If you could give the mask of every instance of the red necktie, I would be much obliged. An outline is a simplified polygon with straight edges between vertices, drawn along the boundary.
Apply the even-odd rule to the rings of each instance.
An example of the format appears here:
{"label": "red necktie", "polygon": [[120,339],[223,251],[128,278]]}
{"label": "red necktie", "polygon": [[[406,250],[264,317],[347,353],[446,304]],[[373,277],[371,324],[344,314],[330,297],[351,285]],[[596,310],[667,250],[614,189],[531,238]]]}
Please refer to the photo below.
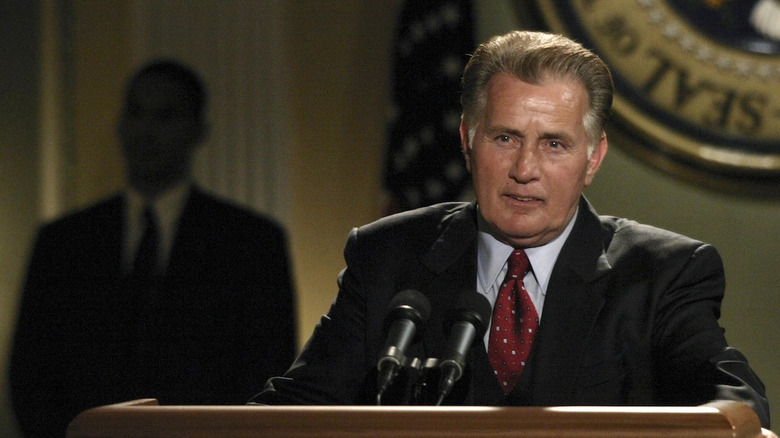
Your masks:
{"label": "red necktie", "polygon": [[514,250],[509,258],[507,275],[500,289],[494,308],[491,329],[488,346],[488,354],[499,382],[505,393],[510,393],[524,368],[530,352],[533,340],[537,330],[539,321],[537,312],[523,284],[523,277],[530,267],[529,259],[523,250]]}

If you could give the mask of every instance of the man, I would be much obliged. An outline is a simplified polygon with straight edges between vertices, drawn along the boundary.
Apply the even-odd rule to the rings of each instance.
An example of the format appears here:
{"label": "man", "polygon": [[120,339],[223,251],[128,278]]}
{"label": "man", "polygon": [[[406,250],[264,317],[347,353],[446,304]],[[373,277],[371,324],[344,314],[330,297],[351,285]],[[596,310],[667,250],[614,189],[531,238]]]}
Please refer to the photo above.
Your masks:
{"label": "man", "polygon": [[158,61],[143,67],[129,82],[118,128],[129,183],[127,191],[42,227],[34,247],[23,295],[12,356],[11,383],[13,405],[23,431],[27,437],[64,437],[66,425],[81,411],[95,406],[141,398],[157,398],[161,404],[244,404],[266,378],[284,371],[292,363],[296,347],[294,297],[285,231],[275,222],[207,195],[191,183],[191,157],[206,134],[204,86],[194,72],[173,61]]}
{"label": "man", "polygon": [[[770,419],[763,386],[740,353],[727,345],[717,321],[724,290],[724,274],[719,254],[710,246],[679,235],[623,219],[597,215],[581,193],[591,183],[608,149],[604,128],[611,106],[613,87],[609,71],[597,56],[564,37],[535,32],[514,32],[482,44],[475,52],[463,73],[461,141],[467,167],[472,175],[477,203],[446,203],[388,217],[351,231],[345,250],[346,268],[339,276],[339,295],[297,360],[283,377],[274,378],[253,402],[268,404],[373,404],[378,400],[377,365],[388,336],[384,326],[389,303],[400,290],[416,289],[431,302],[430,318],[406,349],[405,358],[443,358],[448,341],[444,328],[464,289],[485,296],[494,307],[493,315],[520,313],[531,337],[515,339],[502,321],[492,320],[487,334],[470,348],[465,372],[442,402],[453,405],[699,405],[716,399],[739,400],[752,405],[766,428]],[[530,260],[530,268],[515,271],[514,260]],[[524,306],[501,302],[514,293]],[[516,347],[503,352],[503,343],[518,342]]]}

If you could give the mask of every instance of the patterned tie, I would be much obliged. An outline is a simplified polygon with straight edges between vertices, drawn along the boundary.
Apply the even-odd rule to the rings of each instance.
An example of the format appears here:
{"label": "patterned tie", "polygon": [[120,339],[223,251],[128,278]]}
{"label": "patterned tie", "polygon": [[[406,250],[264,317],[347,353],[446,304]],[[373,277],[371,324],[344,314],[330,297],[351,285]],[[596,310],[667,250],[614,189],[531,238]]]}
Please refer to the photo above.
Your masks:
{"label": "patterned tie", "polygon": [[539,321],[536,310],[523,284],[523,277],[530,267],[529,259],[523,250],[514,250],[509,258],[507,275],[500,289],[494,308],[491,329],[488,346],[488,354],[499,382],[505,393],[511,392],[524,368],[530,352],[533,340],[537,330]]}

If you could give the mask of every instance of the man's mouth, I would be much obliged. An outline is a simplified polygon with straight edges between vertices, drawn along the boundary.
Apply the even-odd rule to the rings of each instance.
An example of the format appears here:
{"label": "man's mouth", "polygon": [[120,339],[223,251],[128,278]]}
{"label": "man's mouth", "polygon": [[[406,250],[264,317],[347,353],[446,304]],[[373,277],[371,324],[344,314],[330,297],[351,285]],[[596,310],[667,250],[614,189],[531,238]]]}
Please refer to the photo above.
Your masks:
{"label": "man's mouth", "polygon": [[507,195],[511,198],[518,201],[528,202],[531,201],[537,201],[538,199],[539,198],[529,197],[518,196],[512,195]]}

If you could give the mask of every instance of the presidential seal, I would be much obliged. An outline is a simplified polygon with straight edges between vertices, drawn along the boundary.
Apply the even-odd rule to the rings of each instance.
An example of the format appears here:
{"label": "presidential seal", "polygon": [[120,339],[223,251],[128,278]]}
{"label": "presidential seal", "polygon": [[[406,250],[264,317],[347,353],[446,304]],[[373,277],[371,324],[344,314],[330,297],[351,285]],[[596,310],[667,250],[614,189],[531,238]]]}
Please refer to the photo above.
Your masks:
{"label": "presidential seal", "polygon": [[[534,13],[546,29],[569,36],[595,51],[611,66],[616,86],[614,109],[614,134],[637,155],[660,168],[707,183],[760,186],[770,192],[780,193],[780,0],[536,0]],[[529,2],[518,0],[522,7],[528,8]]]}

